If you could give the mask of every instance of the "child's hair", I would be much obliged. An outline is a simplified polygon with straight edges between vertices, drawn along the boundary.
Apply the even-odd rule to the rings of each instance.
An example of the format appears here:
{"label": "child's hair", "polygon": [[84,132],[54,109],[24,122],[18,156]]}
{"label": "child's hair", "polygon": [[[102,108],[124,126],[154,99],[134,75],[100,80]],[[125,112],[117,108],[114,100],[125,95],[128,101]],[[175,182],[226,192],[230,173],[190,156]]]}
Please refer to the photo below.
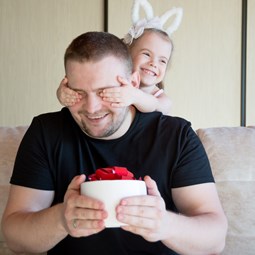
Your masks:
{"label": "child's hair", "polygon": [[169,42],[173,48],[173,44],[172,41],[166,32],[158,29],[156,28],[148,28],[146,29],[145,29],[142,35],[139,37],[135,39],[133,39],[132,43],[129,45],[128,46],[130,50],[131,50],[139,39],[142,38],[143,34],[144,34],[148,32],[152,32],[156,33],[163,39]]}

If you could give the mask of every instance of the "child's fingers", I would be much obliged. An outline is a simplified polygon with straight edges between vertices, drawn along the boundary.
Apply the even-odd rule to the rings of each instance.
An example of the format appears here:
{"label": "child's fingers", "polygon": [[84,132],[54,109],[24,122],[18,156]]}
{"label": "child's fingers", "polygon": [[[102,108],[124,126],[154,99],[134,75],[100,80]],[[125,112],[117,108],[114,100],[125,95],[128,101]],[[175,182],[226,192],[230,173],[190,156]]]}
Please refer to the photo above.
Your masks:
{"label": "child's fingers", "polygon": [[100,92],[104,94],[109,93],[120,93],[121,92],[121,88],[119,87],[110,87],[112,88],[106,88],[102,90],[104,91]]}
{"label": "child's fingers", "polygon": [[68,87],[65,87],[64,89],[65,95],[70,97],[71,96],[75,96],[79,94],[77,92],[73,90]]}
{"label": "child's fingers", "polygon": [[115,103],[120,103],[121,101],[122,100],[118,97],[110,97],[104,96],[102,97],[103,101],[105,101]]}
{"label": "child's fingers", "polygon": [[81,100],[80,98],[75,96],[69,96],[71,95],[67,96],[63,99],[65,101],[65,105],[68,106],[72,106],[77,103]]}
{"label": "child's fingers", "polygon": [[62,81],[63,84],[68,84],[68,80],[67,77],[64,77]]}
{"label": "child's fingers", "polygon": [[66,105],[67,107],[72,106],[76,103],[75,102],[74,100],[66,100]]}
{"label": "child's fingers", "polygon": [[127,79],[124,78],[120,76],[117,76],[117,80],[122,84],[120,85],[129,85],[130,84]]}
{"label": "child's fingers", "polygon": [[81,95],[77,92],[67,87],[65,89],[65,94],[64,94],[66,99],[74,100],[76,102],[80,101],[82,99],[82,95]]}
{"label": "child's fingers", "polygon": [[99,95],[104,98],[108,98],[109,100],[112,99],[114,100],[120,98],[121,96],[121,94],[117,92],[107,92],[105,93],[103,92]]}
{"label": "child's fingers", "polygon": [[111,103],[111,106],[115,108],[123,107],[127,106],[123,103]]}

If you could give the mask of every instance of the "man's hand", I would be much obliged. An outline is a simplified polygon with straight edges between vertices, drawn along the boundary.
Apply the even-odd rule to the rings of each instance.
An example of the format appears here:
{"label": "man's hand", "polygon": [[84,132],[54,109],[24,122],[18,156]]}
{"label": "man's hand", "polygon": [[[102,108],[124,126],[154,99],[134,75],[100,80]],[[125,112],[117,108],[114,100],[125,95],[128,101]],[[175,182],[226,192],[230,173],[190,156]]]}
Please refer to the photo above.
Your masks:
{"label": "man's hand", "polygon": [[138,196],[126,198],[121,200],[120,204],[117,208],[117,219],[122,222],[129,224],[121,227],[125,230],[141,236],[148,241],[154,242],[163,239],[165,230],[164,229],[168,226],[165,223],[166,217],[166,213],[165,204],[158,190],[156,183],[148,175],[144,179],[147,187],[148,195],[144,196]]}
{"label": "man's hand", "polygon": [[104,209],[104,204],[101,202],[92,198],[80,194],[80,186],[85,180],[85,175],[75,176],[68,188],[64,198],[64,207],[63,216],[65,228],[68,233],[72,236],[77,237],[88,236],[97,233],[101,231],[105,228],[104,224],[104,220],[107,216],[107,213]]}

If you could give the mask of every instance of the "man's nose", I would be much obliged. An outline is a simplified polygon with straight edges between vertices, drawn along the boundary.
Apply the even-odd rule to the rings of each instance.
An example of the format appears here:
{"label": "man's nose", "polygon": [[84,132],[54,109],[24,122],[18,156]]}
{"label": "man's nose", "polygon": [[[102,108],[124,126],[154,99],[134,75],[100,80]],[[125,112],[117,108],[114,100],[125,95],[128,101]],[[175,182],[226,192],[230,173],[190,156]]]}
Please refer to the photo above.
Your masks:
{"label": "man's nose", "polygon": [[101,109],[102,102],[102,98],[99,96],[95,94],[91,95],[88,95],[85,101],[87,102],[85,104],[86,110],[89,114],[90,113],[94,113]]}

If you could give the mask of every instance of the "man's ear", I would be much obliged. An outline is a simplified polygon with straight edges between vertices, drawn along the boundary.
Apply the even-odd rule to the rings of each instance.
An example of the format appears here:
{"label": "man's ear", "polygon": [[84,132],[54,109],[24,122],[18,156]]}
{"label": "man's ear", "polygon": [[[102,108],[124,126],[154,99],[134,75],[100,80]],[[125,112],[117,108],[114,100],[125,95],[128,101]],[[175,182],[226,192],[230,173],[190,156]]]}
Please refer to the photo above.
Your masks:
{"label": "man's ear", "polygon": [[134,87],[139,88],[140,84],[140,76],[138,71],[134,71],[131,76],[131,83]]}

